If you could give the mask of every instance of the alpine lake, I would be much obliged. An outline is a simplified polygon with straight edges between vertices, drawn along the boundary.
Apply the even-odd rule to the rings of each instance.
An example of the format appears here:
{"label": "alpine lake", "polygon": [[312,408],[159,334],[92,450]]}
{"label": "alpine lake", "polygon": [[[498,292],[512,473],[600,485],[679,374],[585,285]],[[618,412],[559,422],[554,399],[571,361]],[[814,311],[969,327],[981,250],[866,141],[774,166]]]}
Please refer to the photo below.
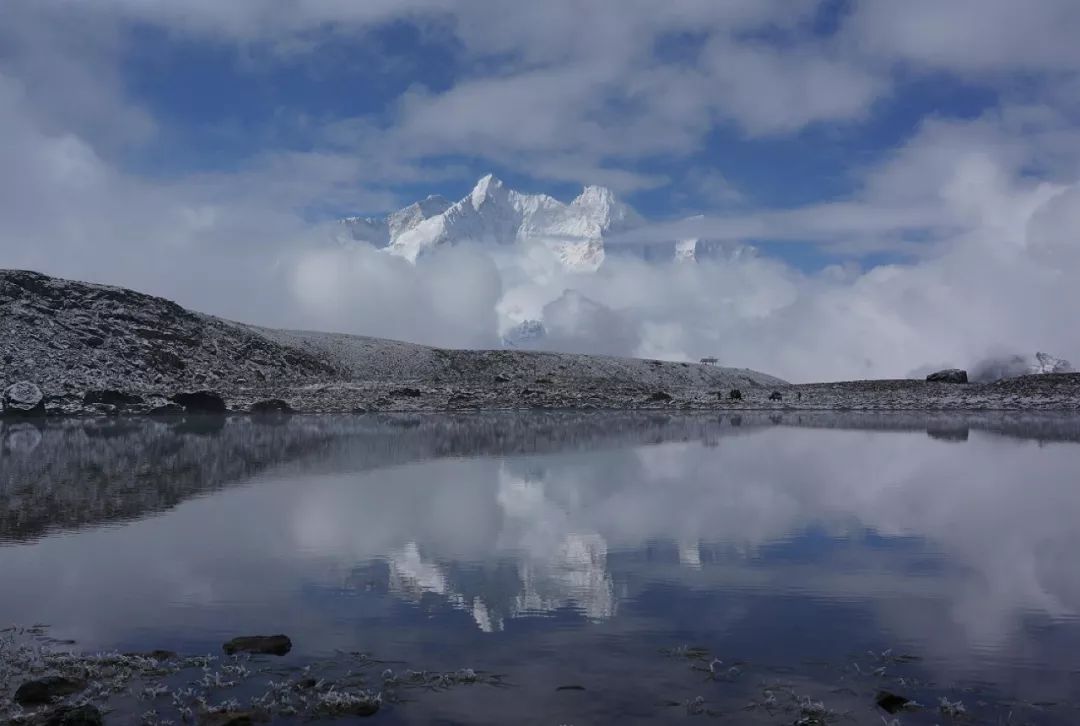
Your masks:
{"label": "alpine lake", "polygon": [[[521,413],[70,419],[0,423],[0,722],[41,723],[83,705],[111,724],[249,723],[626,724],[682,721],[759,724],[1080,724],[1080,417],[1054,414],[773,413],[769,414]],[[48,678],[75,684],[48,704],[16,702],[20,685]],[[287,636],[274,647],[222,647],[237,636]]]}

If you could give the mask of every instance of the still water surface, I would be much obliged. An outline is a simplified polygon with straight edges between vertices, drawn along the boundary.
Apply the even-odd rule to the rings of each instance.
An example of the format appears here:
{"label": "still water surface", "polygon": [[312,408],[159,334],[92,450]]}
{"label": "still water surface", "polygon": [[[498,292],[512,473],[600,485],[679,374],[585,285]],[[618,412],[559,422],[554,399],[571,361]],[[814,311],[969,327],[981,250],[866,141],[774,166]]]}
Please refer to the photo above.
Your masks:
{"label": "still water surface", "polygon": [[[475,670],[484,682],[404,689],[372,719],[389,723],[626,723],[719,718],[734,723],[950,723],[1075,723],[1080,721],[1080,421],[1074,418],[865,415],[712,416],[481,414],[471,416],[242,418],[3,425],[0,429],[0,624],[49,624],[48,635],[79,651],[169,649],[184,654],[219,653],[224,640],[241,634],[286,632],[294,643],[289,656],[257,656],[250,669],[271,668],[277,680],[306,665],[365,674],[367,688],[395,692],[382,672]],[[178,721],[169,700],[116,697],[114,719],[123,724],[150,708]],[[882,689],[916,700],[926,708],[890,715],[874,705]],[[210,693],[211,700],[256,695],[267,677]],[[941,712],[940,699],[963,703],[966,716]],[[379,663],[344,663],[359,652]]]}

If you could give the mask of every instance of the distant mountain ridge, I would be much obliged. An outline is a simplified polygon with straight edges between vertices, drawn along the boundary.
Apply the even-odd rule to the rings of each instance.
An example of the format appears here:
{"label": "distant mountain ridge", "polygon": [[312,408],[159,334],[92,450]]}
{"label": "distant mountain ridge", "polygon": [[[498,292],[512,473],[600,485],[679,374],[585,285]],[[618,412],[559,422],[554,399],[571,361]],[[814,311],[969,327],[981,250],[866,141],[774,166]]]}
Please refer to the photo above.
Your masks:
{"label": "distant mountain ridge", "polygon": [[[363,242],[413,261],[438,247],[469,242],[504,248],[521,243],[538,243],[548,246],[567,269],[586,272],[598,269],[612,249],[604,243],[611,235],[644,226],[647,221],[607,187],[587,185],[573,201],[565,203],[545,194],[526,194],[510,189],[500,180],[489,174],[480,179],[467,196],[453,203],[440,196],[430,196],[383,217],[349,217],[341,220],[350,241]],[[634,245],[619,244],[620,252],[636,254],[642,258],[693,261],[699,252],[714,254],[726,245],[694,239],[678,240],[672,239]]]}

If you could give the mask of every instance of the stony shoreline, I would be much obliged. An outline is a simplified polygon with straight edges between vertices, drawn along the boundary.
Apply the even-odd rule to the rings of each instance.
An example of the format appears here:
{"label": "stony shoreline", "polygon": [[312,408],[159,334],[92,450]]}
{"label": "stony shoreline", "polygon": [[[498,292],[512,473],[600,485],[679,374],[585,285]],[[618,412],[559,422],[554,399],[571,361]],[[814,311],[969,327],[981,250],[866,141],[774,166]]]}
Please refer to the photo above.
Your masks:
{"label": "stony shoreline", "polygon": [[415,382],[411,385],[343,383],[319,384],[287,389],[275,388],[193,392],[204,402],[190,402],[186,394],[153,393],[143,396],[137,393],[110,390],[44,397],[40,416],[182,415],[186,413],[254,414],[337,414],[346,413],[562,410],[767,412],[878,411],[1080,411],[1080,374],[1058,374],[1051,376],[1032,376],[995,384],[959,386],[908,381],[870,381],[741,388],[742,400],[731,400],[729,389],[669,389],[596,385],[580,390],[523,383],[516,386],[441,386]]}
{"label": "stony shoreline", "polygon": [[140,415],[166,416],[187,413],[325,414],[338,413],[494,411],[525,410],[724,411],[794,412],[799,411],[1080,411],[1080,374],[1053,374],[1023,377],[990,384],[957,385],[908,380],[894,380],[740,387],[741,399],[732,401],[728,387],[651,387],[604,382],[573,388],[554,382],[541,384],[527,378],[502,382],[444,385],[421,381],[393,382],[334,382],[293,387],[259,387],[204,391],[203,403],[180,394],[92,391],[45,398],[43,415],[79,416]]}

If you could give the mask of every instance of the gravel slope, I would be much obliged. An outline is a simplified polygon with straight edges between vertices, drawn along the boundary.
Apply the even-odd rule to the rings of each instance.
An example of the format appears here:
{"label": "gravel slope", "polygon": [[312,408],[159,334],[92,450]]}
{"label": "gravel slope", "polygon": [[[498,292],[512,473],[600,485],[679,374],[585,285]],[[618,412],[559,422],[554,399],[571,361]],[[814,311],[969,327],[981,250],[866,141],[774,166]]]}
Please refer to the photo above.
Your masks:
{"label": "gravel slope", "polygon": [[8,270],[0,272],[0,385],[29,379],[46,394],[46,408],[50,413],[113,412],[110,403],[83,404],[88,391],[119,391],[142,400],[122,407],[132,412],[144,412],[164,404],[173,394],[206,389],[218,393],[231,408],[244,408],[259,400],[282,399],[302,411],[333,411],[497,407],[630,407],[643,402],[663,403],[686,391],[728,392],[731,388],[771,390],[785,382],[757,371],[693,364],[594,356],[501,350],[481,351],[440,349],[395,341],[349,335],[261,328],[189,311],[167,300],[120,288],[59,279],[32,272]]}

